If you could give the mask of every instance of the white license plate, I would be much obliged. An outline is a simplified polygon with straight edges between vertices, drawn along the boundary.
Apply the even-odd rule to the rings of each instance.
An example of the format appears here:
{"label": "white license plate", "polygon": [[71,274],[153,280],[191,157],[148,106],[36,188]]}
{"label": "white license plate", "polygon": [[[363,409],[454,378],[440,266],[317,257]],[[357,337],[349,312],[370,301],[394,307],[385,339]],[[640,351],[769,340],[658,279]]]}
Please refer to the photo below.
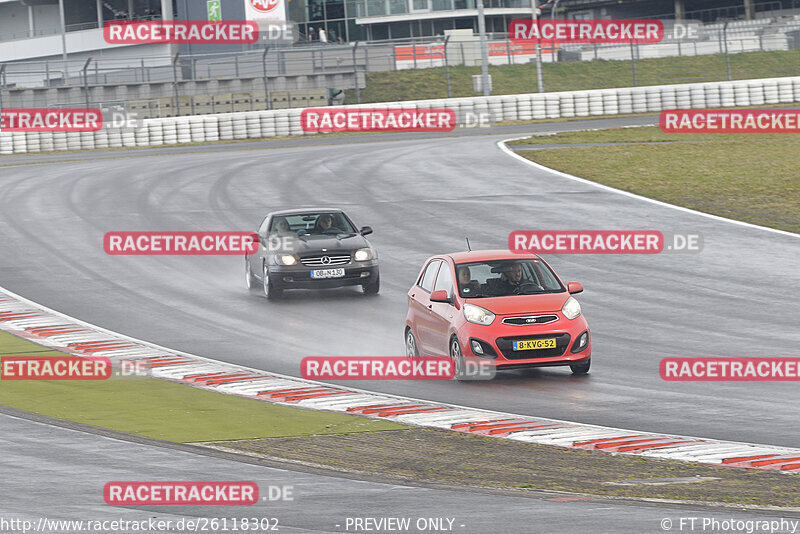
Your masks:
{"label": "white license plate", "polygon": [[336,269],[311,270],[311,278],[317,279],[328,278],[339,278],[345,276],[345,269],[341,268]]}

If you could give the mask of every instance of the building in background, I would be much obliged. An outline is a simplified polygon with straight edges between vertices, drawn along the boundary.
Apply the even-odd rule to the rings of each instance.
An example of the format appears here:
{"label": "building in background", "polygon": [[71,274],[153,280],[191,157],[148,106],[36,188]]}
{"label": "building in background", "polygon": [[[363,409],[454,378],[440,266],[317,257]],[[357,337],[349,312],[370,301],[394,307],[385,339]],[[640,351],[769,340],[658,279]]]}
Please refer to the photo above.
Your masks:
{"label": "building in background", "polygon": [[[243,20],[264,17],[296,22],[300,44],[323,28],[330,43],[436,36],[450,29],[477,30],[476,0],[0,0],[0,62],[43,60],[53,68],[52,78],[59,78],[63,74],[55,64],[67,52],[70,59],[79,62],[88,58],[117,59],[124,64],[140,61],[142,57],[169,56],[178,50],[184,53],[200,53],[212,51],[230,51],[236,47],[196,45],[177,48],[169,45],[110,45],[104,42],[101,29],[104,22],[111,20]],[[542,17],[573,18],[685,18],[711,22],[721,19],[750,18],[773,16],[784,10],[800,9],[799,0],[553,0],[542,9]],[[511,19],[531,16],[531,0],[485,0],[487,32],[504,33]],[[62,37],[61,9],[63,4],[65,33]],[[248,48],[259,48],[264,44],[255,44]]]}
{"label": "building in background", "polygon": [[[0,63],[25,62],[38,62],[30,70],[31,79],[46,79],[53,85],[59,84],[65,77],[76,76],[81,66],[88,58],[113,60],[118,61],[120,66],[134,66],[141,63],[143,57],[169,57],[172,51],[169,45],[140,44],[136,45],[111,45],[105,42],[102,29],[103,22],[113,20],[145,20],[172,19],[175,12],[173,0],[0,0]],[[16,77],[15,82],[25,84],[25,78]]]}

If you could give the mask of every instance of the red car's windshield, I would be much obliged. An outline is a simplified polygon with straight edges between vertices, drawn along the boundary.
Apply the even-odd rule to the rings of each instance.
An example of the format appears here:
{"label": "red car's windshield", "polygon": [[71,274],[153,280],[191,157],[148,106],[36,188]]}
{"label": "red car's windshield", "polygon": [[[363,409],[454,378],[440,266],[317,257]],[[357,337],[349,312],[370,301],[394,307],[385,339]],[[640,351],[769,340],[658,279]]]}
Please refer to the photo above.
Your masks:
{"label": "red car's windshield", "polygon": [[538,259],[498,260],[457,264],[456,269],[459,293],[462,298],[475,298],[562,292],[564,288],[550,268],[542,261]]}

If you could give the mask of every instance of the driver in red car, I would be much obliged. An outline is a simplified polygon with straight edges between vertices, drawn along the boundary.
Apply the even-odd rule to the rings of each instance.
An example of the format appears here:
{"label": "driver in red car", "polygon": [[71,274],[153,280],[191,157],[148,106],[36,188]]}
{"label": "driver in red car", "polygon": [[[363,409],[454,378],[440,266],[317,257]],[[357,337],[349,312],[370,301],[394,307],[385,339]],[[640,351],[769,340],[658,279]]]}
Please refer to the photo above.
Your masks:
{"label": "driver in red car", "polygon": [[501,295],[509,295],[517,293],[522,283],[523,275],[522,263],[514,263],[508,266],[508,270],[501,273],[500,279],[495,279],[491,289],[493,294]]}

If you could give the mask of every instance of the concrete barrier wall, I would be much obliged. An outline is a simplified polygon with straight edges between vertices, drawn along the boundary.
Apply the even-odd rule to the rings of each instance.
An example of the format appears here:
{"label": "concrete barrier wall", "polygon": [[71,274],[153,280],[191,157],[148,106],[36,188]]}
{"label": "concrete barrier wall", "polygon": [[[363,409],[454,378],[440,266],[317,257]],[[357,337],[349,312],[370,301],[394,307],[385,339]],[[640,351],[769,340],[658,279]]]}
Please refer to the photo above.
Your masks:
{"label": "concrete barrier wall", "polygon": [[[694,109],[769,105],[800,102],[800,76],[795,77],[610,89],[413,101],[393,103],[364,104],[347,108],[375,108],[398,107],[409,109],[449,108],[455,111],[461,128],[470,114],[488,113],[497,121],[609,116],[632,113],[658,112],[667,109]],[[144,126],[136,131],[106,129],[91,133],[30,133],[0,132],[0,155],[82,149],[157,146],[209,141],[311,135],[302,131],[300,120],[301,109],[241,112],[143,120]]]}

